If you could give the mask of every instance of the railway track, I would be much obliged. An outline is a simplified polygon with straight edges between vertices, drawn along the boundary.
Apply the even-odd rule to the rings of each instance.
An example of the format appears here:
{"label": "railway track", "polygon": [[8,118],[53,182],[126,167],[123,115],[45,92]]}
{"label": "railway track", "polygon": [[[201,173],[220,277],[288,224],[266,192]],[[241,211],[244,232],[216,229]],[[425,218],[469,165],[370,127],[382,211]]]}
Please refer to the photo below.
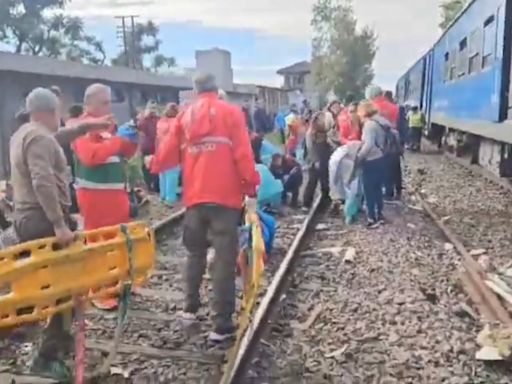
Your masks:
{"label": "railway track", "polygon": [[479,321],[466,312],[468,297],[457,281],[457,273],[466,251],[450,242],[457,239],[452,233],[448,239],[444,227],[430,218],[428,210],[423,212],[403,206],[389,206],[386,210],[388,224],[375,231],[369,231],[359,225],[347,227],[340,221],[324,215],[318,219],[319,223],[309,242],[302,247],[287,292],[281,296],[281,303],[267,329],[256,356],[252,358],[246,377],[241,383],[368,383],[396,384],[405,383],[510,383],[512,373],[509,368],[493,366],[487,367],[475,360],[474,355],[477,350],[476,336],[481,329]]}
{"label": "railway track", "polygon": [[[423,213],[405,207],[392,209],[391,223],[375,232],[368,231],[358,226],[346,228],[340,220],[325,216],[317,211],[318,203],[308,216],[294,212],[280,219],[275,249],[266,268],[266,281],[246,332],[230,350],[208,345],[207,332],[211,327],[206,297],[209,293],[207,283],[203,287],[204,305],[200,313],[201,323],[198,328],[184,330],[178,319],[182,301],[181,285],[181,264],[187,254],[181,245],[180,223],[182,211],[154,224],[158,240],[157,268],[148,284],[134,296],[118,357],[112,365],[111,376],[100,383],[252,383],[325,382],[342,383],[377,382],[383,383],[434,382],[463,383],[469,377],[483,380],[478,382],[508,383],[509,376],[501,370],[489,371],[473,360],[478,321],[460,315],[460,308],[467,308],[467,296],[455,282],[456,271],[467,250],[447,228],[426,200],[416,195],[415,203],[423,205]],[[115,327],[115,315],[91,310],[88,314],[88,359],[91,370],[100,363],[109,349]],[[45,383],[45,381],[25,381],[20,377],[16,383]],[[289,285],[290,271],[296,261],[296,267]],[[435,220],[426,219],[424,213],[428,213]],[[450,367],[442,361],[456,362]]]}
{"label": "railway track", "polygon": [[[184,211],[180,210],[170,216],[152,224],[157,234],[157,258],[156,269],[147,284],[136,291],[132,298],[130,309],[116,359],[112,365],[110,377],[101,379],[101,384],[120,383],[202,383],[233,382],[228,371],[240,373],[239,363],[228,365],[247,353],[247,346],[255,340],[252,335],[250,341],[239,339],[241,343],[230,349],[209,345],[206,334],[211,328],[207,299],[209,293],[207,281],[202,287],[203,307],[199,314],[202,321],[198,327],[193,329],[184,329],[179,321],[182,299],[181,266],[187,254],[181,244],[181,231],[180,224]],[[290,247],[296,247],[305,233],[304,221],[309,222],[306,214],[290,211],[287,215],[279,220],[279,229],[275,240],[274,249],[266,267],[266,274],[262,290],[262,296],[268,289],[274,289],[274,276],[283,276],[282,267],[283,263],[290,263]],[[101,364],[110,348],[116,325],[117,314],[90,309],[87,313],[87,371],[92,372]],[[8,375],[0,359],[0,379],[7,378],[15,383],[41,384],[55,382],[50,380],[22,375]],[[36,331],[12,349],[30,349],[39,332]],[[18,358],[18,366],[26,363],[29,354]],[[241,280],[237,285],[240,299],[242,295]],[[247,334],[251,334],[255,329],[251,326]],[[267,299],[268,295],[261,298],[263,304]],[[241,299],[237,301],[239,312]]]}

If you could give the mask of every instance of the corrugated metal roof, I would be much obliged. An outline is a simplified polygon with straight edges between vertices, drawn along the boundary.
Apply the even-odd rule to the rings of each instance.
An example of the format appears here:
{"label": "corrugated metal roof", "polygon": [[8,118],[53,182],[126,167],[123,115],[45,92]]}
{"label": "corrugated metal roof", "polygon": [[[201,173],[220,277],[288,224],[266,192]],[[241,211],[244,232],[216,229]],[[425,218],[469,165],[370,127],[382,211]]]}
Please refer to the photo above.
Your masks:
{"label": "corrugated metal roof", "polygon": [[7,52],[0,52],[0,71],[4,71],[42,75],[65,77],[70,77],[100,81],[105,81],[122,83],[152,85],[157,86],[165,86],[186,89],[192,88],[192,83],[191,79],[185,76],[173,75],[157,75],[150,72],[121,67],[101,66],[90,65],[61,60],[45,57],[41,57],[15,54]]}

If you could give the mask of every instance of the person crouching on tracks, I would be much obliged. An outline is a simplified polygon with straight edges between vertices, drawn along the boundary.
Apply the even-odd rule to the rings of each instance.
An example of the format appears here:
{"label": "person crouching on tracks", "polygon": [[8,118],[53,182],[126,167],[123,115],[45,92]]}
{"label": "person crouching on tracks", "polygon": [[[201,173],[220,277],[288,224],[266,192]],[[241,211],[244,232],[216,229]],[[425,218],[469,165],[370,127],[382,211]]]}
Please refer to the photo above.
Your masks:
{"label": "person crouching on tracks", "polygon": [[186,208],[183,241],[189,252],[186,263],[184,278],[185,284],[185,300],[183,319],[186,323],[194,322],[201,304],[199,292],[206,266],[209,237],[215,252],[215,260],[212,271],[213,291],[213,313],[214,329],[210,334],[210,341],[221,342],[232,337],[236,331],[232,316],[235,311],[235,288],[236,266],[238,254],[238,227],[241,217],[244,194],[246,198],[246,209],[256,210],[256,189],[260,181],[253,157],[247,126],[240,108],[219,99],[215,79],[211,74],[200,74],[194,80],[194,86],[199,96],[177,118],[174,132],[166,137],[154,157],[150,157],[145,160],[155,175],[181,164],[183,179],[183,202]]}
{"label": "person crouching on tracks", "polygon": [[377,227],[384,221],[383,212],[383,187],[387,163],[385,157],[384,150],[386,135],[383,126],[390,125],[385,119],[378,115],[378,111],[375,106],[371,101],[362,101],[358,107],[358,114],[363,124],[362,137],[362,146],[358,153],[356,163],[362,167],[362,175],[365,200],[367,208],[368,228],[372,229]]}
{"label": "person crouching on tracks", "polygon": [[280,154],[273,154],[270,166],[270,170],[274,177],[283,183],[282,203],[287,205],[288,193],[291,193],[291,199],[290,206],[293,208],[298,208],[298,202],[299,193],[303,180],[302,168],[299,163],[291,156],[284,156]]}
{"label": "person crouching on tracks", "polygon": [[[69,174],[66,159],[61,146],[72,141],[89,130],[108,126],[111,121],[107,118],[99,119],[91,118],[85,119],[75,126],[59,130],[60,121],[59,100],[49,89],[36,88],[26,97],[26,108],[29,114],[30,121],[19,128],[11,138],[10,145],[11,180],[13,189],[14,203],[13,224],[12,229],[18,243],[56,236],[56,242],[62,246],[66,246],[72,243],[75,237],[76,222],[72,219],[69,213],[71,202],[69,188]],[[71,315],[61,313],[52,317],[43,334],[42,342],[31,367],[34,372],[42,373],[55,370],[56,365],[61,363],[63,354],[69,352],[73,346],[73,339],[70,334]]]}

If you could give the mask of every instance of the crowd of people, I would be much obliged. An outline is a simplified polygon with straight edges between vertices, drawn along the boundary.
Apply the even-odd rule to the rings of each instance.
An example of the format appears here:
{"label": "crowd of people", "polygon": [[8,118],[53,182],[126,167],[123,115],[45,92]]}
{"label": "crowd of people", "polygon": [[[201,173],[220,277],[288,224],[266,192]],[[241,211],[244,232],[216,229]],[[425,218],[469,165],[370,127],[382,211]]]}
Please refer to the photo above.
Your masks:
{"label": "crowd of people", "polygon": [[306,101],[303,108],[307,112],[300,113],[295,105],[291,106],[287,114],[277,115],[276,125],[282,133],[285,155],[276,155],[271,165],[271,170],[279,164],[292,164],[277,172],[273,171],[275,177],[284,181],[284,196],[291,192],[293,207],[298,205],[298,194],[303,180],[301,166],[297,167],[297,155],[299,148],[303,147],[303,162],[308,174],[303,193],[302,203],[304,208],[311,208],[318,184],[324,201],[330,203],[333,214],[339,214],[343,205],[348,224],[355,220],[363,202],[366,204],[367,227],[373,229],[385,223],[383,209],[385,200],[400,201],[402,192],[402,161],[404,149],[407,147],[414,151],[419,150],[423,131],[425,127],[425,117],[417,105],[401,106],[396,104],[390,91],[384,92],[379,86],[370,86],[366,91],[366,99],[357,102],[353,94],[348,94],[343,103],[336,99],[331,100],[323,110],[313,112]]}
{"label": "crowd of people", "polygon": [[[208,249],[213,249],[215,256],[211,271],[213,290],[212,308],[214,328],[209,337],[215,343],[233,337],[236,329],[233,319],[236,296],[235,284],[239,242],[239,230],[243,210],[254,212],[266,205],[259,198],[267,179],[264,170],[279,184],[277,203],[298,207],[302,183],[307,178],[302,201],[304,207],[311,207],[319,183],[324,201],[331,201],[335,214],[345,205],[345,214],[354,218],[364,197],[369,229],[384,223],[383,198],[400,199],[402,187],[401,160],[407,119],[413,134],[412,148],[419,149],[424,118],[416,106],[407,114],[392,101],[392,96],[375,86],[368,89],[367,100],[356,102],[352,95],[347,95],[344,106],[339,100],[331,100],[324,110],[314,112],[306,100],[300,108],[294,105],[277,115],[273,123],[260,104],[253,112],[229,102],[211,74],[200,74],[194,80],[196,98],[183,108],[173,103],[166,106],[161,117],[157,105],[151,101],[136,119],[118,125],[111,112],[111,89],[103,84],[91,84],[85,91],[83,105],[70,108],[67,119],[62,118],[62,93],[57,87],[35,89],[26,97],[26,111],[17,115],[17,128],[10,143],[11,181],[14,205],[13,225],[0,233],[0,249],[22,242],[54,236],[62,247],[74,242],[77,225],[72,213],[80,212],[86,230],[125,223],[135,216],[137,203],[135,188],[141,183],[157,194],[166,173],[179,167],[181,171],[182,203],[186,210],[184,223],[183,242],[189,253],[184,270],[184,303],[181,318],[186,324],[197,321],[197,314],[201,305],[200,288],[206,269]],[[45,331],[45,337],[34,363],[35,370],[45,370],[61,358],[70,338],[70,314],[59,314],[52,318]],[[265,136],[276,128],[285,149],[264,157]],[[116,306],[116,298],[95,302],[101,309],[111,309]]]}

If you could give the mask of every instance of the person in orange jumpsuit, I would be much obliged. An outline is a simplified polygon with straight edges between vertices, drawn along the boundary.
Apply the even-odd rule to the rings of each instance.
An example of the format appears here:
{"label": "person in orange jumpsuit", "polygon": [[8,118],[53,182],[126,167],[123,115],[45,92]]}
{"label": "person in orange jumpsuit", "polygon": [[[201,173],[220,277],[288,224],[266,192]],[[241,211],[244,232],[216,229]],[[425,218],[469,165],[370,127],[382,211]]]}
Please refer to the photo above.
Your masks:
{"label": "person in orange jumpsuit", "polygon": [[[90,230],[128,222],[130,218],[130,204],[128,194],[126,190],[123,158],[129,158],[134,155],[137,147],[137,143],[118,136],[113,136],[111,132],[94,131],[74,141],[72,146],[75,156],[75,166],[77,197],[80,212],[84,220],[84,230]],[[110,88],[101,84],[93,84],[86,90],[84,100],[84,116],[98,116],[111,114],[111,99]]]}
{"label": "person in orange jumpsuit", "polygon": [[[125,223],[130,220],[131,208],[126,184],[125,165],[122,158],[129,158],[135,154],[137,147],[137,134],[134,127],[131,139],[113,135],[114,128],[110,127],[109,131],[93,131],[77,139],[72,143],[75,159],[75,183],[78,206],[84,221],[84,230],[91,230]],[[93,84],[86,90],[84,98],[84,113],[83,117],[109,115],[111,110],[111,99],[110,88],[101,84]],[[108,298],[93,301],[97,307],[103,309],[114,309],[117,305],[117,298]]]}
{"label": "person in orange jumpsuit", "polygon": [[175,129],[159,146],[154,157],[147,157],[146,163],[155,175],[180,165],[183,170],[183,203],[186,208],[183,232],[183,242],[189,253],[184,271],[185,293],[185,303],[182,317],[185,322],[197,321],[197,313],[201,305],[200,298],[200,289],[207,263],[207,253],[211,243],[215,251],[215,259],[212,272],[213,294],[212,302],[214,329],[210,334],[210,341],[219,342],[232,337],[235,333],[236,328],[232,317],[235,311],[236,295],[236,263],[239,252],[238,226],[241,220],[242,208],[246,196],[246,209],[255,211],[257,203],[256,198],[256,191],[260,178],[255,165],[246,122],[240,108],[219,99],[215,78],[210,74],[205,74],[195,77],[194,84],[198,97],[177,117]]}

